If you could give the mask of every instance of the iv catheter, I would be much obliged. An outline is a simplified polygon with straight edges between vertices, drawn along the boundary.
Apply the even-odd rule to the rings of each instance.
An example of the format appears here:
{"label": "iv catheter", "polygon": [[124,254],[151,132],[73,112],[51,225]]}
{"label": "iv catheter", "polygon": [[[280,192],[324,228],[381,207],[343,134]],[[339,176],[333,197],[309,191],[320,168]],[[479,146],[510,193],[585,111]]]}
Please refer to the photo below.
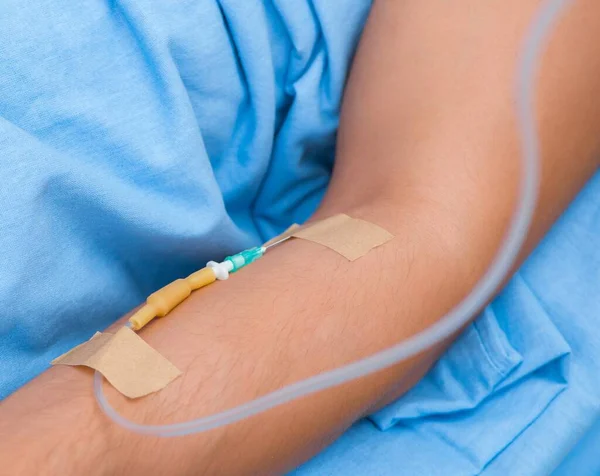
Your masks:
{"label": "iv catheter", "polygon": [[164,317],[191,294],[191,292],[211,284],[217,280],[227,280],[229,275],[261,258],[267,250],[288,240],[292,236],[286,236],[265,246],[255,247],[227,257],[221,262],[209,261],[206,267],[193,273],[186,278],[176,280],[167,285],[150,295],[143,306],[129,318],[128,325],[133,331],[138,331],[156,317]]}
{"label": "iv catheter", "polygon": [[99,405],[109,418],[121,426],[137,433],[166,437],[179,436],[202,432],[239,421],[295,399],[350,381],[383,369],[426,350],[452,335],[469,321],[489,301],[510,271],[525,239],[534,213],[538,189],[540,147],[536,129],[534,104],[535,74],[549,35],[560,16],[574,0],[545,0],[539,9],[529,29],[520,55],[516,78],[516,110],[522,150],[522,178],[519,190],[519,202],[508,231],[499,251],[489,269],[466,298],[436,323],[425,330],[387,349],[355,362],[295,383],[233,408],[208,416],[185,422],[162,425],[144,425],[133,422],[119,415],[107,401],[102,389],[102,376],[97,371],[94,378],[94,392]]}

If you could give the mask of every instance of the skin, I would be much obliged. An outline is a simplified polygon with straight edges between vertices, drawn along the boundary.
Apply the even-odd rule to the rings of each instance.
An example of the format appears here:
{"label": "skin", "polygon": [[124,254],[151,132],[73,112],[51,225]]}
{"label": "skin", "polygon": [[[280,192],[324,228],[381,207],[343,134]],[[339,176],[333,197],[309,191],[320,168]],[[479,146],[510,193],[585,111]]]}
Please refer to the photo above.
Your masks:
{"label": "skin", "polygon": [[[516,203],[520,150],[516,131],[512,88],[517,55],[524,32],[539,2],[530,0],[396,1],[376,1],[359,47],[345,94],[334,175],[326,197],[315,218],[342,212],[374,222],[396,235],[395,239],[352,264],[328,249],[298,239],[283,245],[227,282],[195,293],[167,318],[153,322],[140,334],[185,374],[159,393],[130,402],[105,384],[106,395],[119,412],[134,421],[153,424],[184,421],[223,410],[296,381],[379,351],[429,326],[463,298],[485,271],[499,246]],[[53,367],[0,404],[0,460],[8,474],[282,475],[318,452],[358,419],[407,391],[444,351],[448,341],[419,356],[378,373],[284,405],[228,427],[188,437],[163,439],[136,435],[113,425],[98,409],[92,395],[92,373],[82,368]],[[600,2],[580,0],[560,22],[545,56],[539,78],[536,105],[543,154],[541,191],[535,218],[519,260],[527,256],[597,168],[600,137],[600,59],[595,48],[600,40]]]}

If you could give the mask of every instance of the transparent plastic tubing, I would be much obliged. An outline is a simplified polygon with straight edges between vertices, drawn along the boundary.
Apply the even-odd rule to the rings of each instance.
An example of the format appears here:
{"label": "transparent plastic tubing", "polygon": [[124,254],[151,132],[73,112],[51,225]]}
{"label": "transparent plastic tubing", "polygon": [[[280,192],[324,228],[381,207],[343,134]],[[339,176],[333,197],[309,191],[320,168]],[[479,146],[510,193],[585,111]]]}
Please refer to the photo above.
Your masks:
{"label": "transparent plastic tubing", "polygon": [[207,431],[239,421],[295,399],[374,373],[420,353],[452,335],[473,317],[493,296],[509,272],[526,237],[534,212],[538,192],[540,147],[535,120],[535,81],[538,68],[548,38],[561,15],[574,0],[546,0],[539,8],[524,40],[517,69],[515,89],[516,108],[522,151],[522,177],[519,189],[519,202],[503,243],[489,269],[467,297],[438,322],[425,330],[393,346],[356,362],[316,375],[222,412],[185,422],[162,425],[142,425],[126,419],[116,412],[109,404],[102,390],[102,376],[97,371],[94,378],[94,392],[99,405],[109,418],[122,427],[137,433],[165,437],[181,436]]}

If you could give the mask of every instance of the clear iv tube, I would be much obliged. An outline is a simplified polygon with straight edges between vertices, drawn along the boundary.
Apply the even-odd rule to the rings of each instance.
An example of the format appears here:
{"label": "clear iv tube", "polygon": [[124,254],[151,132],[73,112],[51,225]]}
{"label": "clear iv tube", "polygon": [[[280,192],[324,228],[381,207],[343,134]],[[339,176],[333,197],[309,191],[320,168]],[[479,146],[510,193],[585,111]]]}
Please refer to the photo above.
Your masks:
{"label": "clear iv tube", "polygon": [[546,0],[539,9],[528,31],[520,55],[515,84],[516,100],[516,110],[522,150],[522,176],[519,192],[519,203],[503,243],[492,265],[466,298],[439,321],[425,330],[387,349],[345,366],[316,375],[225,411],[185,422],[162,425],[141,425],[122,417],[108,403],[102,389],[102,375],[96,372],[94,380],[94,391],[101,409],[116,423],[130,430],[138,433],[166,437],[181,436],[206,431],[233,423],[290,401],[358,378],[383,369],[424,351],[452,335],[466,323],[490,300],[510,270],[525,239],[532,219],[536,203],[538,187],[540,147],[535,120],[534,98],[536,73],[548,37],[559,18],[573,0]]}

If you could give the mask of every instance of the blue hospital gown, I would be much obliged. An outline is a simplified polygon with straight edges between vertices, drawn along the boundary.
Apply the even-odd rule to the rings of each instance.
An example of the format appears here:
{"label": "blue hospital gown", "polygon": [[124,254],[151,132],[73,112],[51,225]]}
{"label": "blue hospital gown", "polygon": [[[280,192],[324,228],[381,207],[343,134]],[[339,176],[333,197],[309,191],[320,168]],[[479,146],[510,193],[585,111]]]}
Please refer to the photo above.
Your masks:
{"label": "blue hospital gown", "polygon": [[[340,101],[349,64],[370,6],[368,0],[180,0],[166,3],[156,0],[3,0],[0,4],[0,360],[0,400],[43,371],[50,360],[114,321],[155,289],[198,268],[208,260],[251,246],[310,216],[324,194],[331,172]],[[357,424],[328,449],[295,471],[295,475],[394,475],[548,474],[600,416],[600,335],[596,330],[600,308],[597,285],[600,281],[600,176],[596,176],[502,293],[464,333],[426,377],[406,397]]]}

